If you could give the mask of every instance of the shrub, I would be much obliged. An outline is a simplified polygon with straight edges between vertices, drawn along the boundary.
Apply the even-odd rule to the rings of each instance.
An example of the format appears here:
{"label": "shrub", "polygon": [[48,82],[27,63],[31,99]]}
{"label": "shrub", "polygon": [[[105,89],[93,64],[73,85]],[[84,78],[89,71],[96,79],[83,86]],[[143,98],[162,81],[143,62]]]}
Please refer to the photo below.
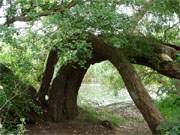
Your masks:
{"label": "shrub", "polygon": [[3,127],[0,130],[0,132],[4,132],[4,135],[7,131],[11,131],[13,132],[20,128],[20,126],[22,130],[24,124],[23,120],[26,116],[27,112],[29,112],[33,110],[37,112],[38,111],[40,111],[40,107],[36,106],[31,96],[28,94],[27,89],[27,85],[20,81],[19,82],[19,78],[12,73],[11,70],[0,64],[0,70],[1,68],[0,75],[0,117],[1,121],[0,121]]}
{"label": "shrub", "polygon": [[176,95],[170,95],[166,97],[161,99],[160,101],[156,102],[157,105],[159,109],[162,114],[168,121],[175,122],[179,120],[180,118],[180,97]]}
{"label": "shrub", "polygon": [[160,135],[179,135],[180,133],[180,122],[170,123],[171,122],[167,122],[163,124],[158,127],[159,132],[160,130]]}

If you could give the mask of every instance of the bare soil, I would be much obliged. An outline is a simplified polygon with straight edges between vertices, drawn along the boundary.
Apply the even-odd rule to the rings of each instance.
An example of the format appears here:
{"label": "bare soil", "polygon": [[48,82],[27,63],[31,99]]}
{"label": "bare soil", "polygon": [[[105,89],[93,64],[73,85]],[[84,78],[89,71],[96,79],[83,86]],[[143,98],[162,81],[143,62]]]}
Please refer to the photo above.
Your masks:
{"label": "bare soil", "polygon": [[113,113],[120,116],[125,118],[127,120],[111,130],[109,127],[103,126],[101,122],[94,123],[94,122],[81,121],[77,120],[69,121],[65,121],[61,123],[41,122],[37,123],[33,125],[28,125],[26,128],[26,135],[152,135],[152,134],[147,124],[138,110],[133,104],[118,104],[114,105],[109,105],[104,107],[100,107],[99,110],[104,109],[104,108],[112,110]]}

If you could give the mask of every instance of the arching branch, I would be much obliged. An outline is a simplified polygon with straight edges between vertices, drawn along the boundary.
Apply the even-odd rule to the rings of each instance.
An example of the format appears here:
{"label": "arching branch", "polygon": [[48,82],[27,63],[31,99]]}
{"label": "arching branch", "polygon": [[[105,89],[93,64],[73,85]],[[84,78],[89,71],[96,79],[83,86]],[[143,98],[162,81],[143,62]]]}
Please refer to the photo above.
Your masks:
{"label": "arching branch", "polygon": [[[127,58],[128,58],[131,63],[138,64],[142,65],[147,66],[166,76],[178,79],[180,79],[180,63],[178,62],[176,62],[176,56],[178,52],[177,50],[171,47],[164,44],[159,44],[146,43],[146,46],[142,45],[138,45],[138,42],[136,47],[133,46],[128,48],[117,48],[104,42],[105,41],[101,38],[90,34],[87,41],[92,44],[93,48],[94,51],[99,52],[97,53],[103,52],[109,55],[112,55],[112,51],[108,51],[107,48],[111,49],[115,52],[116,51],[123,52]],[[143,50],[144,47],[148,48],[147,49],[147,51]],[[102,56],[101,53],[100,56]]]}
{"label": "arching branch", "polygon": [[180,51],[180,45],[176,45],[167,43],[163,43],[163,44],[173,48],[177,50],[178,51]]}
{"label": "arching branch", "polygon": [[165,121],[164,120],[160,113],[153,103],[153,102],[151,98],[143,85],[140,78],[126,57],[123,52],[123,49],[112,48],[112,46],[109,46],[103,42],[103,41],[92,35],[90,35],[90,37],[89,41],[91,42],[95,52],[96,53],[106,59],[110,60],[117,69],[121,75],[126,86],[131,97],[138,108],[141,112],[148,124],[151,130],[154,134],[157,132],[156,128],[161,124]]}

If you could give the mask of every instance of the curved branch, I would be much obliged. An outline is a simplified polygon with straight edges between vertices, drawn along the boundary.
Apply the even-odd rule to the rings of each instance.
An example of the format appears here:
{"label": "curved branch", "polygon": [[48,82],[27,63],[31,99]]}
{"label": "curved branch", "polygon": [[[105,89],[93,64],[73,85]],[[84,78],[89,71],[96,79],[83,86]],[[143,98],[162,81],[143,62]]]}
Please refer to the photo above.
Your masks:
{"label": "curved branch", "polygon": [[163,44],[173,48],[177,50],[178,51],[180,51],[180,46],[178,45],[171,44],[167,43],[163,43]]}
{"label": "curved branch", "polygon": [[[76,2],[74,1],[69,2],[67,5],[66,5],[62,7],[62,6],[57,7],[59,8],[55,7],[57,8],[52,8],[47,11],[43,11],[39,13],[37,13],[36,17],[38,18],[40,17],[47,16],[58,13],[62,13],[63,12],[67,9],[69,9],[75,6],[76,4]],[[25,15],[20,15],[22,16],[17,16],[11,17],[9,20],[8,18],[4,25],[8,25],[13,23],[17,21],[21,21],[26,22],[31,21],[35,18]]]}
{"label": "curved branch", "polygon": [[177,63],[176,60],[176,55],[178,52],[177,50],[173,48],[163,44],[155,44],[153,45],[150,43],[145,46],[148,48],[147,52],[144,52],[143,48],[145,47],[142,45],[137,45],[138,48],[132,48],[134,47],[128,48],[117,48],[112,46],[105,43],[104,40],[94,35],[90,34],[87,41],[92,44],[93,50],[97,55],[102,57],[105,59],[107,59],[113,55],[114,55],[115,52],[119,52],[119,53],[123,52],[127,58],[128,58],[131,63],[138,64],[142,65],[147,66],[166,76],[173,78],[180,79],[180,63]]}

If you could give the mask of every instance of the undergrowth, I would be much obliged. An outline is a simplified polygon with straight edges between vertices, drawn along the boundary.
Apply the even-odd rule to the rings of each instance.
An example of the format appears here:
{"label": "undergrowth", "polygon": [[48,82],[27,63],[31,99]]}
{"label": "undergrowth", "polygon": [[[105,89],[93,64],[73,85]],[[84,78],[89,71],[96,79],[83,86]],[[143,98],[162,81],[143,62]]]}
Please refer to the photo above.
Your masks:
{"label": "undergrowth", "polygon": [[102,121],[106,121],[106,120],[110,122],[111,122],[112,126],[115,127],[116,127],[126,121],[125,120],[123,117],[118,116],[115,114],[113,114],[113,112],[106,109],[101,109],[95,108],[89,105],[87,105],[82,107],[79,110],[79,115],[77,119],[83,121],[91,122],[93,123],[97,123]]}
{"label": "undergrowth", "polygon": [[179,122],[180,118],[180,97],[174,94],[172,94],[162,99],[156,103],[160,111],[166,120],[166,122],[159,126],[158,129],[159,130],[161,135],[180,135],[180,120]]}
{"label": "undergrowth", "polygon": [[0,65],[0,70],[2,70],[0,73],[0,135],[10,135],[8,134],[15,135],[23,135],[24,133],[24,129],[25,121],[27,121],[27,119],[24,119],[27,117],[27,113],[31,112],[32,111],[39,113],[41,112],[40,109],[34,102],[30,95],[28,94],[27,89],[28,85],[23,83],[24,82],[19,81],[19,78],[12,73],[11,70],[10,70],[2,65]]}
{"label": "undergrowth", "polygon": [[172,95],[168,96],[162,99],[156,103],[160,111],[165,118],[167,120],[171,122],[175,122],[180,120],[180,97],[176,95]]}

